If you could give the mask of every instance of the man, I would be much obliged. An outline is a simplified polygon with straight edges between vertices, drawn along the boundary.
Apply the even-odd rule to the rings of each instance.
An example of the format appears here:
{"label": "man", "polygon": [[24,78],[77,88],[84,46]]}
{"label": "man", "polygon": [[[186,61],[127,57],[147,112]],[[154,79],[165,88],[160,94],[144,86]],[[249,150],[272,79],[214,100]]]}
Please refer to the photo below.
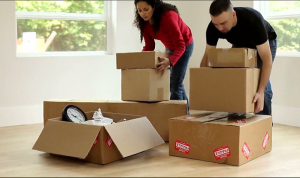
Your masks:
{"label": "man", "polygon": [[234,7],[229,0],[214,0],[210,7],[211,22],[208,25],[206,33],[206,39],[207,43],[205,53],[201,62],[200,67],[207,67],[207,50],[211,48],[215,48],[219,38],[225,39],[235,47],[241,47],[257,49],[258,53],[258,60],[257,62],[258,68],[261,68],[261,73],[260,80],[257,92],[252,101],[256,103],[255,114],[272,115],[272,110],[271,106],[273,93],[272,92],[271,84],[269,79],[277,48],[277,35],[275,31],[272,27],[263,17],[259,12],[251,8],[245,7]]}

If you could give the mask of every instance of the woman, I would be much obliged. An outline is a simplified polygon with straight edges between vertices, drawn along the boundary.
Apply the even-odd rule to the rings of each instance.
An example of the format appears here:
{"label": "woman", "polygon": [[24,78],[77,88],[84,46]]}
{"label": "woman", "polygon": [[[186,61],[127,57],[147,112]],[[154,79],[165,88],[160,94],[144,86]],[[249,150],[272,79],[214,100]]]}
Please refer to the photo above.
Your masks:
{"label": "woman", "polygon": [[188,113],[189,115],[189,104],[183,84],[183,82],[190,58],[193,52],[194,44],[191,30],[183,21],[179,15],[178,9],[173,5],[166,3],[162,2],[162,0],[135,0],[135,6],[136,8],[134,24],[140,31],[140,38],[142,43],[144,37],[145,42],[145,46],[143,47],[143,51],[154,51],[155,47],[155,39],[160,41],[166,46],[166,50],[170,52],[170,58],[160,58],[160,62],[157,66],[157,71],[163,73],[170,66],[171,66],[170,70],[171,74],[170,79],[171,100],[187,100]]}

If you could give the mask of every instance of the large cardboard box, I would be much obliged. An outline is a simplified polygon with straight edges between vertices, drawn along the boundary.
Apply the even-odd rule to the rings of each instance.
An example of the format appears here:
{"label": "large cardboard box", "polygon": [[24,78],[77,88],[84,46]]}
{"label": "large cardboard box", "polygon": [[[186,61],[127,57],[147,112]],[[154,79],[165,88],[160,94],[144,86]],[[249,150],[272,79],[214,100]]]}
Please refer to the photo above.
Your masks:
{"label": "large cardboard box", "polygon": [[228,113],[215,112],[204,112],[198,114],[174,118],[170,119],[170,131],[169,152],[171,156],[176,156],[186,158],[231,165],[239,166],[246,163],[267,153],[272,150],[272,116],[248,114],[245,116],[227,117]]}
{"label": "large cardboard box", "polygon": [[[101,164],[107,164],[152,148],[165,143],[159,135],[150,122],[145,116],[140,116],[117,113],[110,113],[102,112],[104,117],[112,118],[116,123],[110,125],[102,126],[62,121],[61,117],[48,120],[39,137],[33,147],[34,150],[36,150],[54,154],[78,158],[92,163]],[[93,112],[86,112],[88,120],[92,120]],[[128,121],[116,122],[124,118]]]}
{"label": "large cardboard box", "polygon": [[127,101],[143,101],[150,102],[165,101],[170,100],[170,71],[168,68],[163,75],[155,70],[157,69],[131,69],[129,70],[122,70],[121,75],[121,96],[122,100]]}
{"label": "large cardboard box", "polygon": [[229,67],[229,68],[233,67],[237,67],[256,68],[257,66],[257,50],[248,48],[211,48],[213,49],[209,49],[208,54],[207,66],[212,67]]}
{"label": "large cardboard box", "polygon": [[156,64],[159,62],[158,58],[161,57],[169,58],[170,54],[169,52],[165,52],[149,51],[144,51],[142,52],[135,52],[121,53],[117,53],[116,56],[117,69],[133,69],[156,68]]}
{"label": "large cardboard box", "polygon": [[155,103],[133,102],[128,101],[100,100],[87,100],[65,99],[55,99],[51,100],[47,100],[43,102],[44,126],[49,119],[62,116],[62,112],[66,105],[75,105],[82,109],[85,112],[98,110],[100,108],[102,112],[123,113],[135,115],[139,115],[146,116],[159,134],[163,138],[164,142],[169,140],[169,119],[175,117],[181,116],[187,114],[187,105],[186,101],[164,101]]}
{"label": "large cardboard box", "polygon": [[190,68],[190,109],[195,110],[218,111],[222,112],[226,112],[249,113],[254,112],[255,107],[255,103],[252,102],[255,94],[257,92],[260,72],[260,70],[256,68],[212,68],[207,67],[203,68]]}

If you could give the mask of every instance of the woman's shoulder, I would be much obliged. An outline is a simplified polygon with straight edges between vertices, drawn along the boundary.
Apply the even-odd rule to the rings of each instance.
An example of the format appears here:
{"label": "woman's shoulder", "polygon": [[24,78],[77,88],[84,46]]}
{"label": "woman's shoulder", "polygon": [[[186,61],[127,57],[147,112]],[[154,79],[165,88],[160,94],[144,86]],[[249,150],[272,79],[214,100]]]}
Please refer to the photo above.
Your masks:
{"label": "woman's shoulder", "polygon": [[170,10],[165,12],[164,12],[162,16],[163,19],[169,19],[174,17],[178,17],[180,15],[176,14],[178,13],[172,10]]}

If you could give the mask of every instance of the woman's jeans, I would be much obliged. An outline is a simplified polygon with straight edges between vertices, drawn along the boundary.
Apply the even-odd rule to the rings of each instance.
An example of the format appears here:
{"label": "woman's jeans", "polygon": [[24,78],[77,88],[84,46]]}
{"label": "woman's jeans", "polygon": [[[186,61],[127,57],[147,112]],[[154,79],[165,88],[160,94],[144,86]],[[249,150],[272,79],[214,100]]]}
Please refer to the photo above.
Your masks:
{"label": "woman's jeans", "polygon": [[[184,88],[183,81],[185,77],[186,72],[190,58],[193,52],[194,46],[194,41],[192,41],[192,43],[187,46],[185,51],[176,64],[170,68],[170,91],[171,93],[170,100],[186,100],[187,102],[187,114],[189,114],[189,102]],[[170,50],[166,48],[166,50],[170,52],[170,56],[171,55],[174,53],[174,50]]]}

